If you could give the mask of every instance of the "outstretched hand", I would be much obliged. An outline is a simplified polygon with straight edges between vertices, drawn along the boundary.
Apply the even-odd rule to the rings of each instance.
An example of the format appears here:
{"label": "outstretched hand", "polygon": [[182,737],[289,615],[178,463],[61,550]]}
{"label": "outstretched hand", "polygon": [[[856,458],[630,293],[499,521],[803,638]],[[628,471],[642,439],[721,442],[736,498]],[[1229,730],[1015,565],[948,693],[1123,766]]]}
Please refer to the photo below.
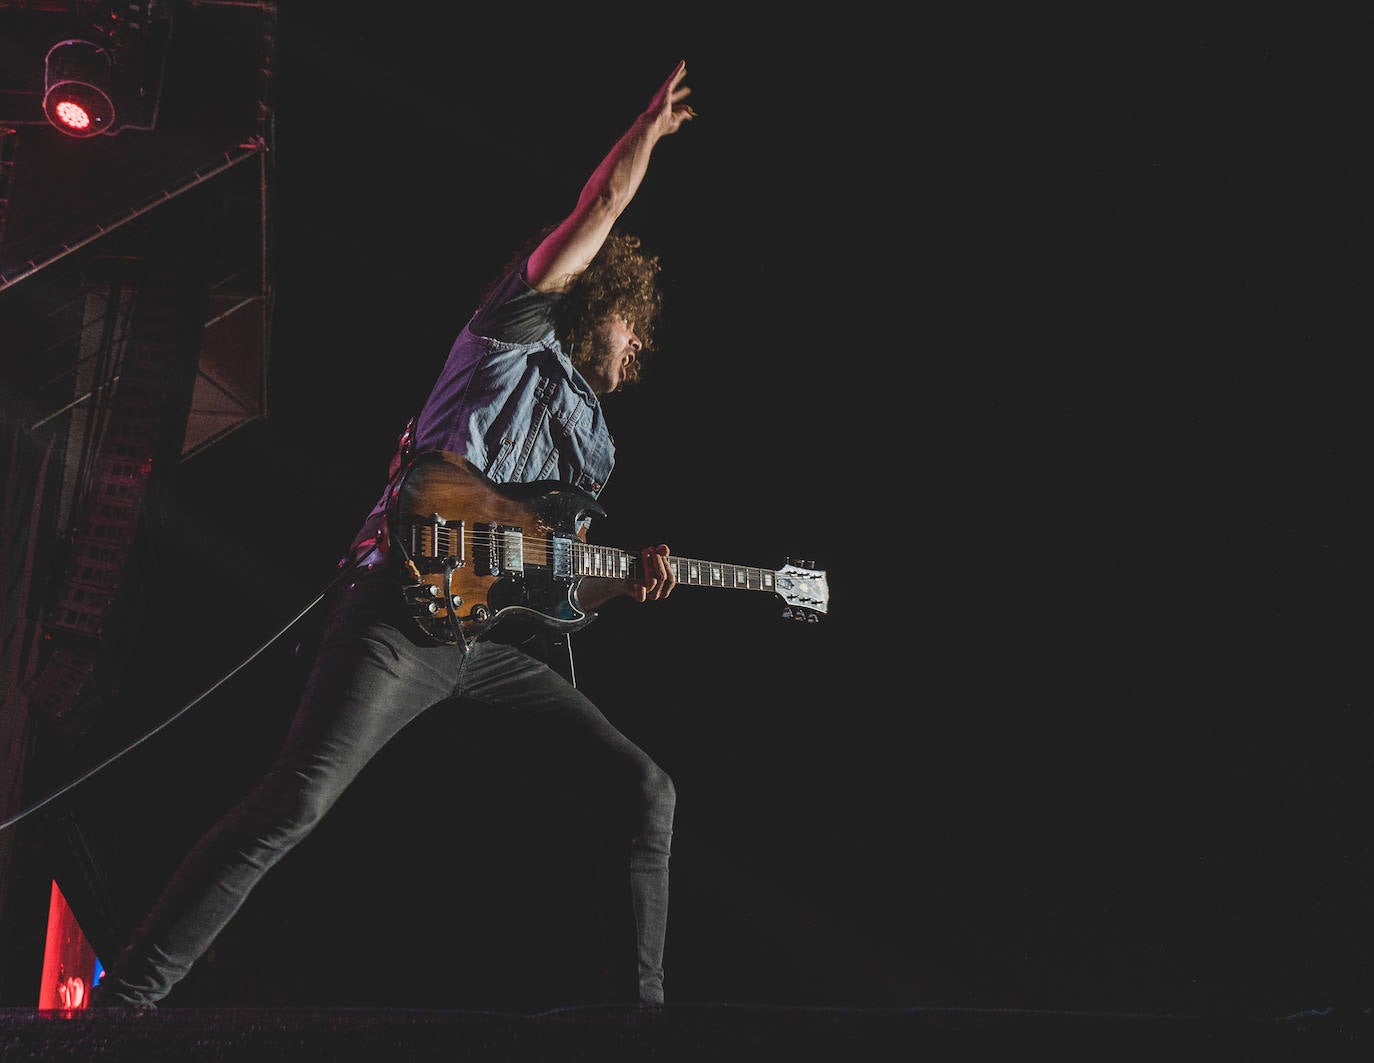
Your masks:
{"label": "outstretched hand", "polygon": [[698,115],[691,106],[683,102],[692,90],[682,84],[686,74],[686,61],[681,59],[667,80],[658,88],[645,112],[654,116],[660,135],[668,135],[676,132],[685,122],[693,119]]}

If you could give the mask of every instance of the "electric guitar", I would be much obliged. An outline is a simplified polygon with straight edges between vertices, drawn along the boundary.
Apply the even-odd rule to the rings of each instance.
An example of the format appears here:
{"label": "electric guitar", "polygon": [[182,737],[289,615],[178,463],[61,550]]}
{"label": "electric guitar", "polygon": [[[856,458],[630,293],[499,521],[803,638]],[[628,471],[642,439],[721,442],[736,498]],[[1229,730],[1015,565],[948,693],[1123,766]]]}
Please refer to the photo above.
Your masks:
{"label": "electric guitar", "polygon": [[[523,617],[552,632],[569,632],[587,626],[597,615],[578,606],[575,592],[584,577],[639,578],[640,555],[609,547],[586,544],[577,534],[580,520],[606,514],[594,497],[559,481],[499,484],[489,479],[465,458],[449,451],[418,454],[396,477],[388,500],[386,532],[390,549],[397,551],[402,563],[402,593],[421,629],[436,642],[463,645],[509,618]],[[716,587],[769,592],[784,601],[784,617],[815,623],[828,611],[826,572],[790,563],[774,570],[670,556],[667,561],[680,586]]]}

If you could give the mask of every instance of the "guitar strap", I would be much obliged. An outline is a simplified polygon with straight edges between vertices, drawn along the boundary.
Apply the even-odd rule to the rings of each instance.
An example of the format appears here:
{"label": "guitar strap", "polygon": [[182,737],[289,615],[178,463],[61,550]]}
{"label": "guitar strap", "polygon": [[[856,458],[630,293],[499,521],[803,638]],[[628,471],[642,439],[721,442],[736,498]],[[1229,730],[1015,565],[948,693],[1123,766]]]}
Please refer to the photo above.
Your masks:
{"label": "guitar strap", "polygon": [[389,529],[392,504],[404,473],[414,456],[414,434],[417,419],[412,416],[398,438],[397,450],[388,463],[388,479],[379,518],[370,517],[359,531],[350,547],[348,555],[341,564],[346,564],[350,558],[354,564],[361,564],[384,556],[391,548]]}
{"label": "guitar strap", "polygon": [[[411,417],[398,437],[397,449],[388,465],[388,481],[384,498],[382,527],[378,531],[378,544],[384,553],[395,548],[402,558],[403,564],[411,564],[410,558],[404,554],[404,547],[392,542],[390,531],[394,502],[405,472],[409,469],[415,455],[415,433],[418,415]],[[414,575],[418,583],[419,574],[415,571]]]}
{"label": "guitar strap", "polygon": [[417,416],[412,416],[398,438],[397,449],[389,464],[389,482],[388,493],[394,491],[400,471],[407,466],[414,455],[414,441],[417,422]]}

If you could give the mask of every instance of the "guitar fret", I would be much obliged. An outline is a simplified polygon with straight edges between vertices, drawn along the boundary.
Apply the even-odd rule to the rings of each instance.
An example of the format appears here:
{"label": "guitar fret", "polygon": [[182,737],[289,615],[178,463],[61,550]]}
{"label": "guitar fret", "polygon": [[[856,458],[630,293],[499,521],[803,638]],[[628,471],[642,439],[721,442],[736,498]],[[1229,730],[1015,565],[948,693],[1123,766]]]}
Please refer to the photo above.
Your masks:
{"label": "guitar fret", "polygon": [[668,564],[680,584],[692,586],[703,586],[758,590],[771,589],[771,574],[766,574],[760,569],[743,566],[669,557]]}
{"label": "guitar fret", "polygon": [[631,556],[625,552],[614,548],[583,544],[578,546],[576,558],[576,572],[581,575],[610,577],[626,579],[632,577],[636,572],[631,563]]}

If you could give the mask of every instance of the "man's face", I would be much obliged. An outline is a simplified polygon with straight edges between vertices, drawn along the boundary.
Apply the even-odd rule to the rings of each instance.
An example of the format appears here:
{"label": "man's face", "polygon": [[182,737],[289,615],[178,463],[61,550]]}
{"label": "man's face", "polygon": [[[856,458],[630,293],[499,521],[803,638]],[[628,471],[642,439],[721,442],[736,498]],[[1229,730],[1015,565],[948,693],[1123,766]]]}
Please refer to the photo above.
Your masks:
{"label": "man's face", "polygon": [[633,331],[632,325],[621,316],[613,315],[595,329],[590,350],[584,351],[573,362],[598,395],[608,395],[617,390],[625,380],[630,367],[637,362],[642,343]]}

